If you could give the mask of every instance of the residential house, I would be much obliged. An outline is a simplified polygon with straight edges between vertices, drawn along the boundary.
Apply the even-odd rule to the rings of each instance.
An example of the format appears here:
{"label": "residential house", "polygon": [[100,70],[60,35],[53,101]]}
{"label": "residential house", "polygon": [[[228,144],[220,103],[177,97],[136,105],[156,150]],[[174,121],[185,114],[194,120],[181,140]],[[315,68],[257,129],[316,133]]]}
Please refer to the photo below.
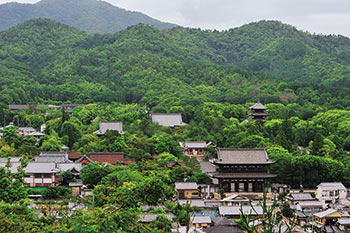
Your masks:
{"label": "residential house", "polygon": [[123,134],[123,123],[121,122],[99,122],[99,130],[95,131],[96,135],[101,136],[105,134],[108,130],[114,131],[118,131],[119,134]]}
{"label": "residential house", "polygon": [[196,229],[197,228],[207,227],[210,226],[212,222],[210,216],[206,215],[195,215],[192,217],[190,218],[194,218],[192,220],[192,224],[195,225]]}
{"label": "residential house", "polygon": [[180,142],[180,146],[183,147],[184,151],[184,155],[185,154],[189,156],[203,156],[206,148],[208,148],[206,147],[212,143],[207,143],[204,141],[186,141],[184,142]]}
{"label": "residential house", "polygon": [[[56,184],[56,174],[60,172],[59,169],[56,168],[56,164],[53,162],[29,162],[27,166],[27,167],[24,168],[26,175],[24,178],[25,183],[29,186],[34,187],[51,186],[55,186]],[[16,173],[17,169],[20,165],[20,163],[16,162],[12,164],[11,169],[10,167],[11,172]],[[7,163],[0,163],[0,167],[5,167]]]}
{"label": "residential house", "polygon": [[241,214],[241,210],[247,216],[249,216],[253,218],[255,217],[262,216],[263,214],[263,210],[261,206],[252,206],[248,205],[250,206],[223,206],[219,207],[219,215],[223,217],[225,217],[236,220],[240,219]]}
{"label": "residential house", "polygon": [[175,195],[177,199],[199,199],[200,197],[200,191],[198,187],[197,183],[193,182],[176,182],[175,185]]}
{"label": "residential house", "polygon": [[46,124],[45,123],[41,125],[40,128],[40,132],[43,133],[45,132],[46,128]]}
{"label": "residential house", "polygon": [[200,191],[202,195],[202,197],[207,198],[215,198],[215,195],[218,195],[219,191],[220,191],[219,186],[218,184],[198,184]]}
{"label": "residential house", "polygon": [[312,201],[318,201],[318,199],[317,199],[310,194],[311,193],[305,192],[301,192],[299,193],[290,193],[286,198],[289,204],[295,205],[299,202]]}
{"label": "residential house", "polygon": [[340,230],[344,231],[342,232],[349,231],[350,233],[350,218],[339,218],[337,224]]}
{"label": "residential house", "polygon": [[300,201],[296,206],[296,210],[302,211],[304,214],[311,213],[316,213],[322,211],[324,208],[324,204],[322,202],[318,201]]}
{"label": "residential house", "polygon": [[340,218],[342,217],[342,213],[341,212],[334,209],[328,209],[326,210],[321,212],[315,213],[313,214],[314,218],[314,219],[318,224],[327,225],[335,225],[336,221],[337,223],[338,218]]}
{"label": "residential house", "polygon": [[17,132],[20,136],[21,135],[26,136],[31,134],[32,133],[36,132],[36,130],[32,127],[18,127]]}
{"label": "residential house", "polygon": [[188,125],[182,121],[182,117],[181,113],[153,113],[151,114],[152,122],[155,123],[156,123],[162,126],[174,128],[175,127],[183,126]]}
{"label": "residential house", "polygon": [[275,161],[269,159],[267,151],[263,148],[250,148],[246,149],[228,148],[217,148],[217,158],[213,162],[219,167],[216,172],[211,175],[219,180],[219,187],[228,193],[231,192],[263,192],[263,187],[268,185],[267,184],[277,175],[271,174],[267,171],[267,167],[271,164],[275,163]]}
{"label": "residential house", "polygon": [[322,183],[317,186],[317,192],[316,196],[318,200],[323,202],[324,204],[327,203],[334,203],[341,199],[342,199],[346,198],[347,192],[347,190],[343,184],[339,182],[335,182],[333,183]]}
{"label": "residential house", "polygon": [[248,204],[250,201],[251,200],[247,197],[241,195],[235,194],[232,195],[227,197],[221,200],[224,206],[240,206],[246,204]]}
{"label": "residential house", "polygon": [[45,134],[40,132],[35,132],[37,131],[30,133],[29,132],[28,136],[32,136],[38,140],[40,140],[43,136],[44,138]]}
{"label": "residential house", "polygon": [[289,193],[291,189],[291,186],[286,184],[272,183],[271,186],[271,190],[272,192],[277,194],[284,193]]}

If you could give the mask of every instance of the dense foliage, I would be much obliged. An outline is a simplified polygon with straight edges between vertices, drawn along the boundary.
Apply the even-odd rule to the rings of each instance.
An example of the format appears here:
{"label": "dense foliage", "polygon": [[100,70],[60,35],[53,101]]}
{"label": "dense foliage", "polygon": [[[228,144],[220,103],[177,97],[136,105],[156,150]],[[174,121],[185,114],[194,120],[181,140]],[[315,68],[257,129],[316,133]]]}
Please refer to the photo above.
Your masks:
{"label": "dense foliage", "polygon": [[148,24],[161,29],[171,28],[176,25],[165,23],[138,12],[129,11],[112,5],[104,1],[90,0],[42,0],[35,4],[31,4],[9,3],[0,5],[0,22],[1,20],[0,30],[4,30],[30,19],[37,18],[49,18],[85,31],[91,33],[114,33],[124,29],[129,26],[141,23]]}
{"label": "dense foliage", "polygon": [[[0,101],[9,104],[19,104],[67,101],[78,103],[107,102],[138,103],[163,110],[173,106],[194,106],[207,102],[227,102],[233,104],[242,104],[248,101],[255,101],[259,98],[265,103],[295,103],[306,107],[311,104],[323,106],[327,108],[347,108],[349,104],[349,60],[344,53],[350,46],[349,39],[344,37],[327,36],[318,36],[299,31],[293,27],[273,21],[264,21],[247,25],[227,31],[221,32],[179,28],[163,31],[144,25],[134,26],[115,34],[99,35],[90,35],[47,19],[34,19],[0,33]],[[284,48],[274,52],[269,52],[278,40],[283,40]],[[289,51],[299,50],[300,44],[307,51],[297,56],[288,55]],[[260,64],[253,59],[260,59],[268,61],[264,66],[252,68],[249,63]],[[293,43],[296,39],[300,43],[294,47]]]}

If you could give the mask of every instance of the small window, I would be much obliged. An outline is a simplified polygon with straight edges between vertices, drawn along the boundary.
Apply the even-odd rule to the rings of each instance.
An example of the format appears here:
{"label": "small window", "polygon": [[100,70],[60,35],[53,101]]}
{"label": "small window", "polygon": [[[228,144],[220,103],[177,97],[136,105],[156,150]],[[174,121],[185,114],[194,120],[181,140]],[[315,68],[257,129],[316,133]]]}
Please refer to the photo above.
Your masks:
{"label": "small window", "polygon": [[42,174],[38,173],[40,174],[35,174],[35,178],[42,178]]}
{"label": "small window", "polygon": [[51,174],[43,174],[43,177],[46,178],[51,178],[52,177]]}

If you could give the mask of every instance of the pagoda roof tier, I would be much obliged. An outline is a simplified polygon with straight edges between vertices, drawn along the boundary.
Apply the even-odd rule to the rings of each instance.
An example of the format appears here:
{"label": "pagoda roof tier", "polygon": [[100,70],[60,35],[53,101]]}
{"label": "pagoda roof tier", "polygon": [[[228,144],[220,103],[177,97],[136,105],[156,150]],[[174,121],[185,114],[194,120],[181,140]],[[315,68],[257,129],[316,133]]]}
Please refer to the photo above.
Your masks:
{"label": "pagoda roof tier", "polygon": [[268,114],[263,112],[254,112],[249,114],[251,116],[268,116]]}
{"label": "pagoda roof tier", "polygon": [[230,173],[218,172],[216,173],[212,173],[212,176],[215,178],[260,178],[265,179],[277,177],[276,176],[275,174],[265,173]]}
{"label": "pagoda roof tier", "polygon": [[252,165],[266,165],[275,163],[275,161],[269,159],[267,151],[263,148],[218,148],[217,151],[217,158],[214,162],[217,164],[227,164]]}
{"label": "pagoda roof tier", "polygon": [[256,109],[260,110],[264,110],[268,109],[268,108],[259,102],[257,102],[257,103],[250,107],[248,108],[252,110]]}

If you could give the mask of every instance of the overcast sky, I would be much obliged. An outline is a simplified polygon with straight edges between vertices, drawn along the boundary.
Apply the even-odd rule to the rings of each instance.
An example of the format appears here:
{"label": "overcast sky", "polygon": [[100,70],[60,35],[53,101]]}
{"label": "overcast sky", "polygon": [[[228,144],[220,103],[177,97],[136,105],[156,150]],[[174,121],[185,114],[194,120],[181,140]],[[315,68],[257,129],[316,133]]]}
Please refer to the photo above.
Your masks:
{"label": "overcast sky", "polygon": [[[240,26],[247,23],[260,20],[267,19],[279,20],[306,31],[325,34],[340,34],[350,36],[350,0],[105,0],[110,3],[128,10],[139,11],[159,20],[174,23],[183,26],[207,29],[213,29],[222,30]],[[15,2],[28,3],[34,3],[39,0],[18,0]],[[14,0],[0,0],[0,3],[11,2]]]}

